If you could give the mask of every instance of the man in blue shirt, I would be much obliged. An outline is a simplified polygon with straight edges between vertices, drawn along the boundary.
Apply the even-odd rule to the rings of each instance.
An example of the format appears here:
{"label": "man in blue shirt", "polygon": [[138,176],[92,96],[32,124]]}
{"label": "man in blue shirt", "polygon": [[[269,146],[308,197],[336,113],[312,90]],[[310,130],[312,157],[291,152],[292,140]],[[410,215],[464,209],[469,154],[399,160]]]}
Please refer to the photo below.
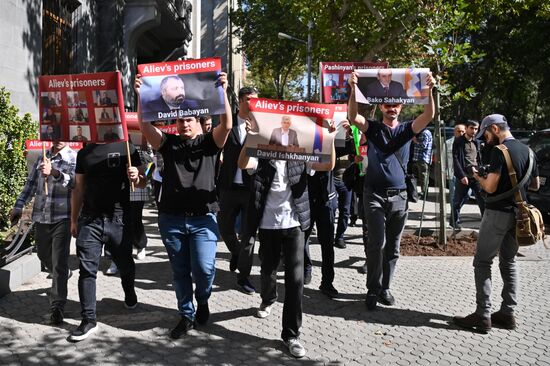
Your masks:
{"label": "man in blue shirt", "polygon": [[355,87],[358,78],[354,72],[349,79],[351,90],[348,108],[349,121],[365,133],[369,145],[368,164],[364,184],[364,207],[369,233],[367,248],[367,290],[366,305],[368,310],[375,310],[378,302],[387,305],[392,305],[396,302],[389,290],[399,253],[400,239],[408,216],[408,207],[404,168],[409,159],[410,144],[413,137],[425,129],[434,116],[434,103],[431,91],[435,82],[430,72],[425,82],[429,89],[429,102],[425,105],[423,113],[413,121],[399,122],[398,118],[402,108],[402,104],[381,104],[380,109],[383,116],[383,122],[358,119]]}

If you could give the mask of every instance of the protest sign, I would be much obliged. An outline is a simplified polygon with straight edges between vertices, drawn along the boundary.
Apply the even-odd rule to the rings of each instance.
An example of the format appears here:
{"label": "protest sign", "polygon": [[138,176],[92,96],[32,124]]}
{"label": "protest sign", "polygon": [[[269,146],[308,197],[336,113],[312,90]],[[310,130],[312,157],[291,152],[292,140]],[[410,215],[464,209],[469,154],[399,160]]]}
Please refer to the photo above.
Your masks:
{"label": "protest sign", "polygon": [[247,156],[269,159],[302,161],[320,163],[330,162],[335,133],[328,133],[329,122],[334,118],[335,112],[340,111],[344,106],[333,104],[320,104],[252,98],[249,103],[249,107],[251,114],[251,129],[248,133],[245,145]]}
{"label": "protest sign", "polygon": [[106,142],[125,141],[127,136],[120,72],[105,72],[103,73],[44,76],[39,76],[40,139],[48,141],[56,140],[65,141],[94,142]]}
{"label": "protest sign", "polygon": [[208,59],[186,60],[138,65],[138,72],[141,76],[143,82],[140,90],[141,116],[143,121],[150,121],[167,120],[191,116],[198,117],[202,115],[216,115],[225,113],[223,89],[217,82],[221,69],[221,58],[209,58]]}
{"label": "protest sign", "polygon": [[426,77],[430,70],[427,68],[394,68],[390,69],[367,69],[355,70],[358,77],[358,82],[356,86],[356,101],[360,103],[369,104],[427,104],[429,99],[429,89],[426,83]]}
{"label": "protest sign", "polygon": [[347,102],[349,95],[349,87],[347,81],[352,71],[356,69],[379,68],[385,68],[388,66],[387,62],[320,62],[320,70],[322,91],[321,94],[321,101],[325,103],[343,103]]}

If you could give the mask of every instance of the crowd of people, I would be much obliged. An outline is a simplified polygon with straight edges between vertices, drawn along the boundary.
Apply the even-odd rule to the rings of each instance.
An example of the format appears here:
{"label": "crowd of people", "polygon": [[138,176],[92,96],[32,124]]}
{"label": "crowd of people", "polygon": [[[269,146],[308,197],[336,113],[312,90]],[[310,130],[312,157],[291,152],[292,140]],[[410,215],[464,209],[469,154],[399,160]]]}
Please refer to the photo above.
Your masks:
{"label": "crowd of people", "polygon": [[[34,197],[33,220],[36,224],[37,254],[52,275],[51,324],[62,324],[67,294],[69,244],[72,237],[76,238],[76,251],[79,262],[78,288],[82,321],[68,336],[71,341],[83,341],[98,329],[96,309],[96,279],[103,249],[109,251],[115,269],[120,275],[125,307],[132,310],[139,304],[134,285],[137,272],[131,249],[137,247],[142,258],[147,240],[140,220],[145,199],[134,192],[151,182],[158,211],[158,228],[169,258],[180,320],[169,333],[171,338],[178,339],[195,327],[207,324],[210,315],[209,302],[216,271],[216,246],[221,237],[231,253],[229,269],[236,274],[235,283],[243,293],[254,294],[259,286],[261,301],[255,313],[258,318],[268,318],[278,297],[276,282],[278,267],[283,263],[285,289],[281,336],[293,357],[302,357],[307,353],[301,341],[303,287],[311,282],[313,265],[309,251],[309,240],[315,224],[322,255],[320,291],[331,299],[340,295],[334,285],[334,248],[346,248],[344,234],[352,217],[361,217],[366,258],[366,309],[370,311],[397,303],[391,288],[399,256],[400,241],[408,216],[408,201],[405,162],[410,162],[419,178],[421,193],[426,197],[431,156],[431,134],[426,128],[434,116],[433,77],[427,74],[429,100],[421,114],[411,121],[400,121],[401,104],[380,104],[381,121],[360,113],[355,97],[356,74],[352,73],[348,80],[350,87],[348,118],[341,126],[348,130],[353,125],[361,131],[360,143],[369,146],[366,160],[356,155],[352,134],[348,133],[345,148],[333,148],[330,162],[318,163],[250,158],[243,148],[251,123],[248,100],[259,96],[254,87],[242,87],[238,93],[238,113],[232,114],[227,95],[227,75],[221,72],[218,82],[223,90],[225,109],[214,128],[210,117],[185,117],[176,120],[177,136],[163,132],[153,123],[140,121],[141,132],[155,153],[156,172],[149,179],[147,155],[124,143],[88,143],[77,153],[63,142],[55,141],[45,156],[38,158],[11,213],[12,223],[17,221],[24,205]],[[486,332],[496,323],[510,329],[515,328],[514,310],[517,303],[517,272],[514,259],[518,248],[513,235],[514,203],[512,195],[484,205],[482,191],[489,197],[498,196],[513,188],[501,153],[495,149],[489,152],[487,174],[481,174],[480,137],[489,145],[504,144],[511,151],[518,178],[531,173],[530,189],[538,189],[537,168],[528,171],[529,149],[511,136],[505,116],[495,114],[485,117],[481,124],[471,120],[456,126],[452,150],[454,175],[453,212],[450,223],[455,228],[461,227],[460,210],[470,189],[478,196],[482,217],[478,246],[474,260],[477,308],[472,315],[453,318],[457,325]],[[491,263],[498,253],[504,283],[502,307],[491,315]],[[251,278],[256,238],[259,242],[260,284],[254,283]],[[366,165],[366,174],[360,178],[356,168],[353,183],[346,181],[346,170],[357,167],[357,162]],[[135,92],[139,95],[142,82],[138,74],[135,81]],[[290,138],[280,138],[280,144],[291,144]],[[335,133],[336,128],[331,120],[328,133]]]}

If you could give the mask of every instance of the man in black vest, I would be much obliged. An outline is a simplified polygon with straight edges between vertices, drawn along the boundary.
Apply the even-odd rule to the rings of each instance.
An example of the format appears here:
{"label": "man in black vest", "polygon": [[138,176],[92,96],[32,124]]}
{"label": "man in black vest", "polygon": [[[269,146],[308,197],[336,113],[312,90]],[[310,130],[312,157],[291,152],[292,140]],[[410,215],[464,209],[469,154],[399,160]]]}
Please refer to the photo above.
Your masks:
{"label": "man in black vest", "polygon": [[[245,226],[247,231],[254,233],[259,229],[261,269],[261,294],[262,302],[257,312],[257,317],[264,318],[270,314],[272,306],[277,300],[277,269],[282,256],[285,267],[285,296],[282,321],[283,325],[281,337],[291,354],[297,358],[303,357],[306,351],[299,341],[300,330],[302,321],[302,308],[304,261],[304,231],[310,227],[310,206],[307,180],[308,170],[329,171],[334,167],[335,155],[333,147],[331,162],[307,164],[303,162],[249,158],[243,148],[240,154],[238,167],[255,171]],[[331,124],[329,131],[334,129]]]}
{"label": "man in black vest", "polygon": [[241,223],[246,223],[246,213],[250,192],[250,176],[237,167],[239,155],[246,137],[246,121],[250,119],[248,104],[250,99],[258,97],[256,89],[252,87],[244,87],[239,90],[239,112],[233,116],[234,125],[228,137],[223,150],[222,161],[218,181],[220,211],[218,215],[218,222],[220,233],[228,248],[231,253],[230,268],[231,272],[239,269],[237,284],[244,293],[251,294],[255,293],[255,287],[248,281],[252,265],[255,237],[255,233],[248,237],[242,237],[240,243],[235,230],[236,218],[241,215]]}

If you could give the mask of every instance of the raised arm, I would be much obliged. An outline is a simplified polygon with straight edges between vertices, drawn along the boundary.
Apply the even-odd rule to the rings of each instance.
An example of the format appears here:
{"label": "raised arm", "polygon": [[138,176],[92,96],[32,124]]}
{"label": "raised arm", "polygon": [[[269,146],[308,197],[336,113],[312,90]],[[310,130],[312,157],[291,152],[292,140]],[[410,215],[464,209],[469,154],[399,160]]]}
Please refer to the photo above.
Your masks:
{"label": "raised arm", "polygon": [[433,97],[434,80],[431,72],[426,75],[426,84],[429,89],[429,99],[428,104],[425,105],[423,113],[420,115],[413,121],[412,126],[413,132],[416,134],[425,129],[430,122],[434,118],[435,109]]}
{"label": "raised arm", "polygon": [[135,91],[138,97],[138,107],[137,112],[140,129],[143,135],[149,143],[153,149],[158,150],[161,144],[162,140],[162,132],[151,123],[142,121],[141,112],[140,89],[142,82],[141,75],[137,74],[135,81]]}
{"label": "raised arm", "polygon": [[228,100],[227,93],[227,74],[222,72],[220,75],[217,83],[221,84],[223,90],[225,107],[225,113],[220,116],[220,124],[214,128],[212,133],[215,142],[218,147],[221,148],[225,145],[226,140],[229,134],[232,127],[232,116],[231,107]]}
{"label": "raised arm", "polygon": [[350,87],[350,95],[348,103],[348,119],[351,124],[355,126],[360,130],[364,132],[368,129],[368,121],[364,118],[358,115],[358,111],[355,91],[358,80],[356,72],[352,72],[348,80]]}

